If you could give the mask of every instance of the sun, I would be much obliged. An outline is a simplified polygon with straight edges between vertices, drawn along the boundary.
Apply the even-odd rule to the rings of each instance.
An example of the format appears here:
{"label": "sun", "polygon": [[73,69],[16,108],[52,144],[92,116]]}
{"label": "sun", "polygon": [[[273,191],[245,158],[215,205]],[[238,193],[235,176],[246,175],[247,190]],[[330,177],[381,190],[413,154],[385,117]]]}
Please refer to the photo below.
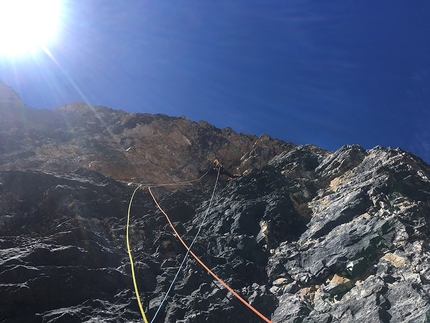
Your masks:
{"label": "sun", "polygon": [[0,0],[0,55],[18,55],[27,53],[44,46],[55,36],[60,18],[61,4],[61,0]]}

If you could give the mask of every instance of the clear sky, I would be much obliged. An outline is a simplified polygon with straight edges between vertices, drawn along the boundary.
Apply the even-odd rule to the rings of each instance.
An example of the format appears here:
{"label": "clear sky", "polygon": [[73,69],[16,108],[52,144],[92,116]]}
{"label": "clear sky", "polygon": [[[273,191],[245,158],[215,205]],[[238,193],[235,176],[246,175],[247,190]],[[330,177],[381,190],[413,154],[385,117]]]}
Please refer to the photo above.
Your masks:
{"label": "clear sky", "polygon": [[333,151],[345,144],[359,144],[368,149],[377,145],[399,147],[412,152],[430,162],[430,1],[400,0],[321,1],[317,0],[269,0],[165,1],[63,0],[61,21],[55,40],[46,45],[52,56],[40,49],[26,55],[0,56],[0,78],[16,90],[28,106],[50,109],[72,101],[83,100],[94,105],[102,105],[131,112],[160,113],[196,120],[205,120],[220,128],[230,126],[236,131],[258,135],[265,133],[277,138],[299,144],[311,143]]}

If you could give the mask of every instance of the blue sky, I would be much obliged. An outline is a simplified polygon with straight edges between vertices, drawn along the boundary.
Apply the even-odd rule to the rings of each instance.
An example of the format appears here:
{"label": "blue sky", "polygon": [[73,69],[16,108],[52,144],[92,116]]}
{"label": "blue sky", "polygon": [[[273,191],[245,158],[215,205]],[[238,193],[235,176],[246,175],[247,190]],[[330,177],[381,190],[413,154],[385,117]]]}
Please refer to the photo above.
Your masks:
{"label": "blue sky", "polygon": [[17,91],[29,107],[50,109],[72,101],[83,100],[94,105],[102,105],[131,112],[160,113],[196,120],[205,120],[220,128],[230,126],[236,131],[258,135],[265,133],[277,138],[299,144],[311,143],[333,151],[345,144],[359,144],[368,149],[377,145],[399,147],[412,152],[430,162],[430,2],[425,0],[299,1],[254,1],[250,0],[224,1],[160,1],[64,0],[61,26],[56,41],[48,46],[57,64],[41,50],[32,54],[15,57],[0,57],[0,77]]}

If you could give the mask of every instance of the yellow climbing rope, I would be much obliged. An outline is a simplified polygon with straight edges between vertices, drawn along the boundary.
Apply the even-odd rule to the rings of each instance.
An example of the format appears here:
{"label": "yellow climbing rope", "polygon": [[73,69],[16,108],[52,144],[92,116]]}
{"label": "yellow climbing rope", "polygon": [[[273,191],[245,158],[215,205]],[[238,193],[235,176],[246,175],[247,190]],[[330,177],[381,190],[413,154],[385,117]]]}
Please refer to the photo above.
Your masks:
{"label": "yellow climbing rope", "polygon": [[136,296],[141,314],[144,322],[148,323],[140,298],[134,268],[134,264],[130,246],[129,237],[129,227],[130,219],[131,207],[134,196],[137,191],[141,186],[139,184],[133,192],[129,204],[127,217],[126,234],[126,241],[131,268],[131,272],[135,291]]}
{"label": "yellow climbing rope", "polygon": [[[126,228],[126,242],[129,258],[130,260],[131,272],[134,288],[139,307],[144,323],[148,323],[141,301],[140,296],[138,289],[135,272],[134,267],[133,257],[131,251],[130,243],[129,238],[129,231],[130,217],[132,202],[136,193],[139,188],[144,187],[149,187],[143,184],[139,184],[134,190],[130,199],[128,208]],[[200,181],[203,177],[207,175],[209,171],[196,180],[193,180],[173,183],[163,184],[151,185],[157,187],[190,184],[194,182]]]}
{"label": "yellow climbing rope", "polygon": [[203,176],[198,179],[184,182],[164,184],[152,185],[144,185],[142,184],[136,187],[131,197],[128,209],[127,223],[126,230],[126,237],[127,247],[129,255],[131,266],[131,270],[133,281],[135,291],[142,317],[145,323],[148,323],[140,298],[134,271],[134,265],[129,242],[129,224],[131,207],[134,196],[138,189],[142,187],[147,187],[149,192],[155,203],[158,209],[163,213],[172,229],[178,238],[187,250],[206,271],[211,275],[232,294],[252,311],[256,314],[267,323],[271,323],[271,321],[262,314],[250,304],[239,295],[220,278],[200,260],[200,258],[192,251],[190,249],[176,230],[168,215],[161,207],[157,201],[151,190],[151,187],[171,186],[175,185],[188,184],[194,182],[199,181],[209,172],[206,172]]}

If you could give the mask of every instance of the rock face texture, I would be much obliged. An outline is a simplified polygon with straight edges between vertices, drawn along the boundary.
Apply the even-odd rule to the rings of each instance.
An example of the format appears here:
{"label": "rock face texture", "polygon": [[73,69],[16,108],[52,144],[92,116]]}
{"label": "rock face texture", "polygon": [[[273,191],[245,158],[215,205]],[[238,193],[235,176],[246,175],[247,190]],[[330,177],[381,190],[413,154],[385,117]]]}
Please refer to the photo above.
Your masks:
{"label": "rock face texture", "polygon": [[118,180],[128,180],[136,178],[150,183],[191,179],[198,177],[201,171],[210,166],[215,158],[222,160],[223,164],[232,171],[245,173],[256,167],[262,166],[266,160],[295,145],[265,136],[260,137],[236,133],[231,128],[219,129],[204,121],[196,122],[182,118],[163,115],[139,114],[117,111],[101,106],[92,106],[79,102],[71,103],[52,110],[37,110],[26,107],[15,91],[6,85],[0,83],[0,170],[30,169],[46,171],[62,172],[71,171],[81,167],[97,171]]}
{"label": "rock face texture", "polygon": [[[230,129],[218,129],[205,122],[198,122],[161,115],[133,114],[77,103],[69,104],[52,111],[27,108],[12,89],[0,82],[0,255],[0,322],[143,322],[134,293],[125,239],[127,211],[132,193],[139,183],[154,185],[152,191],[184,240],[189,244],[202,227],[191,250],[225,282],[272,322],[326,322],[430,322],[430,166],[419,158],[399,149],[376,147],[368,151],[356,145],[347,145],[332,153],[311,145],[299,146],[263,136],[239,134]],[[144,185],[135,195],[130,212],[130,240],[141,299],[147,318],[151,321],[176,274],[186,252]],[[242,304],[207,273],[193,258],[188,257],[154,322],[264,322]],[[230,171],[245,175],[229,181],[223,176],[217,184],[213,200],[209,203],[217,175],[210,174],[190,185],[156,187],[156,183],[170,183],[198,179],[217,156]]]}

